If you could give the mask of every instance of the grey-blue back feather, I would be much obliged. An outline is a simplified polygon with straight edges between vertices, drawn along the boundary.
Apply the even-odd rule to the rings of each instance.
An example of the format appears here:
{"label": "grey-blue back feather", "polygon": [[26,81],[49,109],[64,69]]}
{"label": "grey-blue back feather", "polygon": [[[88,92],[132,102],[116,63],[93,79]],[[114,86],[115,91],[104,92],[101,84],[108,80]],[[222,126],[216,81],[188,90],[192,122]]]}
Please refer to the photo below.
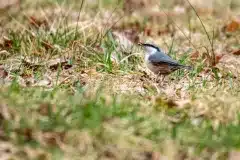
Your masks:
{"label": "grey-blue back feather", "polygon": [[155,54],[151,54],[148,58],[149,61],[155,63],[162,63],[160,62],[164,63],[168,63],[174,65],[178,65],[178,66],[182,65],[180,64],[176,61],[171,58],[171,57],[166,54],[162,52],[156,52]]}

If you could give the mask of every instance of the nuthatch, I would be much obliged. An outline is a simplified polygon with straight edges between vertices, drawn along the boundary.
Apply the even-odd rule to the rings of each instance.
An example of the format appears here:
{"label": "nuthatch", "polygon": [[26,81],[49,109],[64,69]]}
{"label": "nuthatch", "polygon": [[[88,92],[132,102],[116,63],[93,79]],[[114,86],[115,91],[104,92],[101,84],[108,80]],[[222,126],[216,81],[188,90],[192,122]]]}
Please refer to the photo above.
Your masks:
{"label": "nuthatch", "polygon": [[147,65],[147,66],[151,71],[157,75],[161,75],[165,76],[179,69],[185,69],[192,70],[192,68],[191,66],[187,66],[180,64],[162,51],[161,50],[160,48],[152,44],[144,43],[139,43],[139,45],[143,46],[145,50],[145,61]]}

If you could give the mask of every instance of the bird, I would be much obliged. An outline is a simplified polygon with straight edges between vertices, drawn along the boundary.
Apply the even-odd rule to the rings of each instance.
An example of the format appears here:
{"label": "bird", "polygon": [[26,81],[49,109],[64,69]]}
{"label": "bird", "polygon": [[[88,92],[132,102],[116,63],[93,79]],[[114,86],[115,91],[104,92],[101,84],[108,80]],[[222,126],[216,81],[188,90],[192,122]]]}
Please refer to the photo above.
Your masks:
{"label": "bird", "polygon": [[184,69],[190,70],[194,69],[190,66],[183,65],[178,62],[175,60],[174,60],[160,49],[159,47],[153,44],[147,43],[143,43],[139,42],[138,44],[144,48],[145,52],[145,62],[148,68],[151,71],[158,76],[164,75],[162,76],[164,77],[170,74],[179,69]]}

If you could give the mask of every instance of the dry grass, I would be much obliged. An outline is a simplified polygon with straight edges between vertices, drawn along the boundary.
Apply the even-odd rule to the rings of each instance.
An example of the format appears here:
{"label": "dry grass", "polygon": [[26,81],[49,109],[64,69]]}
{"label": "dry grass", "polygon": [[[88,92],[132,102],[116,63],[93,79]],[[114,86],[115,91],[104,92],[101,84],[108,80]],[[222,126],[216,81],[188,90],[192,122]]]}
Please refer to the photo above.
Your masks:
{"label": "dry grass", "polygon": [[[57,4],[56,2],[42,0],[37,3],[27,0],[21,3],[21,10],[9,11],[8,16],[5,12],[1,17],[1,28],[0,75],[0,158],[5,159],[141,159],[157,160],[164,159],[230,159],[234,149],[239,147],[239,121],[240,99],[239,90],[240,86],[239,77],[239,28],[240,24],[236,17],[237,12],[228,13],[231,20],[227,21],[217,18],[214,14],[197,10],[206,28],[205,32],[197,16],[185,6],[177,9],[172,6],[164,13],[156,9],[153,13],[146,11],[140,12],[136,9],[129,11],[121,7],[122,3],[102,1],[98,4],[86,0],[81,10],[81,3],[74,2]],[[195,66],[192,72],[178,71],[166,78],[164,84],[160,87],[143,64],[142,52],[135,44],[139,41],[152,41],[162,47],[169,54],[183,64]],[[208,39],[212,40],[210,46]],[[209,37],[205,36],[208,31]]]}

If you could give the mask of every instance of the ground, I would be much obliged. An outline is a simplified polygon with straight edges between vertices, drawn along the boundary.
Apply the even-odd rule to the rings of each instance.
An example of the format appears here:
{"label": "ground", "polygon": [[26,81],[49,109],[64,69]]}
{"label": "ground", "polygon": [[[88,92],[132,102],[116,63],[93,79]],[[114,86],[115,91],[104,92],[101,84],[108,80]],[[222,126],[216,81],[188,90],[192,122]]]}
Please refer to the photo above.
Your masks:
{"label": "ground", "polygon": [[[240,133],[239,117],[240,107],[240,11],[239,2],[215,0],[211,1],[177,1],[161,2],[149,1],[124,1],[104,0],[66,1],[44,0],[35,1],[27,0],[20,1],[12,0],[8,4],[0,3],[1,34],[0,47],[0,159],[134,159],[138,160],[185,159],[193,160],[206,159],[239,159]],[[193,66],[192,71],[180,70],[175,72],[165,78],[164,82],[159,83],[156,78],[146,67],[143,60],[144,54],[137,42],[147,42],[156,44],[168,54],[182,64]]]}

